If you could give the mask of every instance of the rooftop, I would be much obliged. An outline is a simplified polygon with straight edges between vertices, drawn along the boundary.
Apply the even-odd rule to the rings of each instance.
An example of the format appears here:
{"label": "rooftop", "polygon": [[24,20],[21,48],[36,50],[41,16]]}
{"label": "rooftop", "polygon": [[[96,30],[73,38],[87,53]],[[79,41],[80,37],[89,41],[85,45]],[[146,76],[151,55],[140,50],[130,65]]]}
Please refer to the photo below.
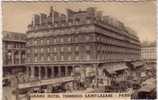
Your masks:
{"label": "rooftop", "polygon": [[115,18],[114,18],[110,16],[103,16],[102,11],[97,11],[96,8],[92,7],[87,8],[85,11],[77,10],[79,11],[74,11],[70,9],[67,9],[67,13],[66,14],[60,13],[56,11],[54,11],[53,7],[50,7],[50,11],[49,14],[42,13],[38,14],[34,14],[34,16],[32,20],[31,24],[28,25],[28,31],[38,30],[42,29],[46,29],[56,27],[61,27],[74,25],[78,25],[94,23],[102,23],[111,27],[113,27],[119,30],[124,31],[129,35],[129,33],[133,37],[138,39],[137,37],[137,33],[130,28],[124,25],[124,23],[123,23]]}
{"label": "rooftop", "polygon": [[26,34],[22,33],[15,32],[3,31],[2,33],[3,37],[3,40],[12,41],[25,41],[26,37]]}

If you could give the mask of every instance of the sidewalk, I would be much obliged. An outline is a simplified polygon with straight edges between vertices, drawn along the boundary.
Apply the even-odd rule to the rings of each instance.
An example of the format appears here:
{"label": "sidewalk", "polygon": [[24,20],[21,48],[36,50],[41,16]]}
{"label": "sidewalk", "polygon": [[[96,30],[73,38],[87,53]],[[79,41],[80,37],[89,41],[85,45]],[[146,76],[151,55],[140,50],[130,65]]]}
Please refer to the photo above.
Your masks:
{"label": "sidewalk", "polygon": [[85,90],[76,90],[69,92],[66,93],[94,93],[96,90],[92,88],[88,88]]}

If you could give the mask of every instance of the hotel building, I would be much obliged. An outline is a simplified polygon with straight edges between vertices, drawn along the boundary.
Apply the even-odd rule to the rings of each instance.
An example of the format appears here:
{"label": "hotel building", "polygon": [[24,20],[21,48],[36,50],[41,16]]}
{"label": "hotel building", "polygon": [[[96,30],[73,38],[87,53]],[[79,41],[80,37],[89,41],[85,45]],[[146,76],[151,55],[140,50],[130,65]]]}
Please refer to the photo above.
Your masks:
{"label": "hotel building", "polygon": [[[26,49],[26,71],[29,78],[30,76],[30,80],[38,80],[70,76],[75,75],[75,72],[79,72],[82,80],[83,80],[87,77],[94,76],[100,77],[98,76],[106,75],[105,73],[111,74],[120,71],[128,69],[126,63],[134,62],[140,60],[140,42],[134,31],[127,27],[121,22],[109,16],[103,16],[102,12],[97,10],[92,7],[88,8],[84,11],[74,11],[67,8],[67,14],[63,14],[56,11],[51,6],[49,14],[39,13],[41,14],[35,14],[32,20],[31,24],[28,25],[28,30],[26,34],[27,38]],[[121,78],[128,73],[123,71],[118,73],[122,73]]]}

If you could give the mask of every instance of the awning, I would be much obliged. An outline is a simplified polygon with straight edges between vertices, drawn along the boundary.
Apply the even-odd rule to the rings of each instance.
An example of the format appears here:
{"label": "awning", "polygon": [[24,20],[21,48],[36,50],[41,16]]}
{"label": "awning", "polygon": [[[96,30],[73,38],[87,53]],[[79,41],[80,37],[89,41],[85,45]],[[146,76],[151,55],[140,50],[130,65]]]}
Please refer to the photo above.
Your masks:
{"label": "awning", "polygon": [[135,68],[139,67],[143,65],[143,62],[137,61],[138,62],[133,62],[132,64]]}
{"label": "awning", "polygon": [[109,66],[105,66],[105,68],[104,69],[111,74],[116,72],[117,71],[124,70],[128,68],[124,63],[122,64],[117,64]]}
{"label": "awning", "polygon": [[145,69],[148,70],[152,70],[152,67],[146,67],[145,65]]}

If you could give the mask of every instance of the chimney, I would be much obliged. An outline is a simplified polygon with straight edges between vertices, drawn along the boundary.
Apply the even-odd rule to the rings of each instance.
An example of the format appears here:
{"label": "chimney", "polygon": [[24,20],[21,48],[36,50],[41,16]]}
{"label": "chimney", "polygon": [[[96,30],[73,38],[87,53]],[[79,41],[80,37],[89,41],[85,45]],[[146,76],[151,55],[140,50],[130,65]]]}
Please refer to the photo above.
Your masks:
{"label": "chimney", "polygon": [[40,16],[36,14],[35,13],[33,20],[33,22],[34,26],[38,25],[36,26],[40,25]]}
{"label": "chimney", "polygon": [[47,15],[43,13],[40,14],[41,20],[41,24],[43,25],[47,24]]}

